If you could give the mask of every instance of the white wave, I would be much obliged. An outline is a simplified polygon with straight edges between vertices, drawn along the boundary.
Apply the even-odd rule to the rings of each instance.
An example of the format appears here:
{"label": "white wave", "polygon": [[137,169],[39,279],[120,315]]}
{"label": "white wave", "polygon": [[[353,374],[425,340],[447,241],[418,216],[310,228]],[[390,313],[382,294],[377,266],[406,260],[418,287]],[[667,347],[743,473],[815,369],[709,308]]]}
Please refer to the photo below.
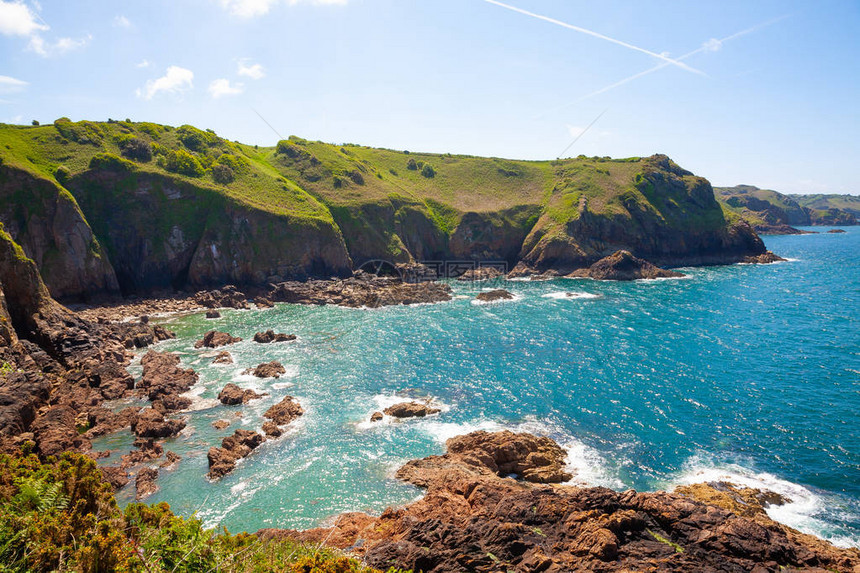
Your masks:
{"label": "white wave", "polygon": [[851,534],[817,516],[832,515],[846,511],[822,495],[802,485],[785,480],[765,472],[757,473],[736,464],[717,466],[697,456],[688,461],[682,474],[670,482],[668,489],[683,485],[714,482],[725,482],[738,486],[770,491],[778,494],[789,501],[783,505],[772,505],[765,508],[766,513],[774,520],[797,530],[820,537],[839,547],[860,547],[860,536]]}
{"label": "white wave", "polygon": [[548,298],[562,300],[588,300],[602,298],[602,295],[583,292],[563,291],[559,292],[553,292],[541,295],[544,298]]}
{"label": "white wave", "polygon": [[450,405],[444,403],[434,396],[420,397],[422,396],[405,396],[392,393],[390,394],[376,394],[372,399],[376,407],[366,412],[361,421],[356,423],[355,426],[358,430],[365,431],[374,428],[415,420],[425,420],[435,418],[436,414],[429,418],[416,418],[403,420],[383,414],[383,419],[375,422],[370,421],[371,415],[376,412],[382,412],[387,408],[396,404],[407,402],[412,402],[425,403],[440,410],[444,413],[451,410]]}

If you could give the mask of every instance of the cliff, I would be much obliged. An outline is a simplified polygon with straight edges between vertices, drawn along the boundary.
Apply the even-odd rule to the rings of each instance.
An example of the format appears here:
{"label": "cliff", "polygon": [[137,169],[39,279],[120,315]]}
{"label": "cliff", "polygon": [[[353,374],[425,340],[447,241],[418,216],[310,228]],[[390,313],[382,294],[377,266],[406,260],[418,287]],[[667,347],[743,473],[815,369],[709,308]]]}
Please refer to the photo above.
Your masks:
{"label": "cliff", "polygon": [[432,260],[502,261],[530,272],[576,270],[622,249],[663,266],[731,263],[764,252],[764,245],[746,223],[715,201],[710,184],[675,165],[666,156],[617,160],[585,157],[559,161],[524,161],[408,152],[352,145],[339,146],[292,137],[266,149],[227,141],[208,130],[124,121],[95,122],[60,119],[48,126],[0,126],[0,220],[38,266],[53,296],[69,301],[119,291],[126,294],[237,283],[262,285],[283,280],[344,276],[368,261],[380,259],[398,263]]}
{"label": "cliff", "polygon": [[750,224],[758,232],[765,234],[794,234],[801,233],[793,226],[828,225],[857,225],[860,212],[860,198],[847,195],[843,196],[813,195],[788,195],[747,185],[740,185],[733,187],[714,188],[714,192],[725,206]]}

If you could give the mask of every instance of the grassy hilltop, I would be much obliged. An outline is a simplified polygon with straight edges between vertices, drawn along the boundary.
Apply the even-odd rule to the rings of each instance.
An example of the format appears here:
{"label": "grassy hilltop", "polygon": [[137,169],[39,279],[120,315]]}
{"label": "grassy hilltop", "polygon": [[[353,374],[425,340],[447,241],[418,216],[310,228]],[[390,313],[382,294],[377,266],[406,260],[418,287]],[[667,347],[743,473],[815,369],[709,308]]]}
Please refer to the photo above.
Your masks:
{"label": "grassy hilltop", "polygon": [[292,137],[268,148],[225,141],[210,130],[126,121],[90,122],[59,119],[49,126],[0,126],[0,218],[18,243],[38,263],[52,292],[61,297],[79,297],[103,291],[144,292],[155,288],[235,282],[258,283],[292,277],[344,275],[370,258],[403,262],[438,259],[501,260],[539,270],[573,271],[621,247],[665,265],[731,262],[764,249],[734,213],[716,203],[709,183],[677,166],[664,156],[622,159],[582,157],[558,161],[527,161],[389,150],[355,145],[335,145]]}

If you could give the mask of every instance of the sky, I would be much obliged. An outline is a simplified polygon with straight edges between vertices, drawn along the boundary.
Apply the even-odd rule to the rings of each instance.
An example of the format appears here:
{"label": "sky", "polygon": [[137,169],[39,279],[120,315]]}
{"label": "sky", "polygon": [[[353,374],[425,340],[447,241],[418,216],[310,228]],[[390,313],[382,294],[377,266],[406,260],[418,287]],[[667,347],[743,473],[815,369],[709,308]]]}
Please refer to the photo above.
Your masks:
{"label": "sky", "polygon": [[96,120],[125,119],[210,128],[226,139],[268,146],[291,134],[314,140],[433,152],[445,152],[524,159],[548,159],[578,155],[624,157],[666,153],[682,166],[720,186],[749,184],[790,193],[860,193],[856,173],[860,151],[860,4],[857,0],[656,1],[528,0],[143,0],[119,3],[97,0],[0,0],[0,123],[50,122],[59,117]]}

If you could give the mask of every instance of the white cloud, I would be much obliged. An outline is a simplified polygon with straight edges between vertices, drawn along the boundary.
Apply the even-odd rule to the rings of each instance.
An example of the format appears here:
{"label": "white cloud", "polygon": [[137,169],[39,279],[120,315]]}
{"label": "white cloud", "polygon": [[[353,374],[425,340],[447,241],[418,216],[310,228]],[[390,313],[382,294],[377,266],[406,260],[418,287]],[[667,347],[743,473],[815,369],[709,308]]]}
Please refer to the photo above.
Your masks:
{"label": "white cloud", "polygon": [[163,93],[179,95],[193,88],[193,79],[194,75],[192,71],[178,66],[169,66],[165,75],[154,80],[148,80],[143,88],[136,91],[137,96],[149,100],[159,93]]}
{"label": "white cloud", "polygon": [[259,80],[265,76],[265,72],[263,66],[259,64],[247,65],[245,64],[245,60],[240,60],[238,63],[238,69],[237,71],[238,75],[249,77],[255,80]]}
{"label": "white cloud", "polygon": [[37,35],[31,36],[28,49],[43,57],[50,57],[64,54],[70,51],[84,47],[92,40],[92,34],[85,37],[76,39],[66,37],[60,38],[54,42],[46,42],[41,36]]}
{"label": "white cloud", "polygon": [[578,126],[566,125],[567,129],[571,137],[577,138],[585,132],[587,128]]}
{"label": "white cloud", "polygon": [[702,47],[705,51],[714,52],[719,51],[722,47],[723,42],[715,38],[712,38],[703,43]]}
{"label": "white cloud", "polygon": [[0,94],[6,94],[19,92],[25,89],[28,84],[28,82],[11,77],[2,75],[0,75]]}
{"label": "white cloud", "polygon": [[140,62],[134,65],[138,68],[147,68],[151,66],[153,64],[146,59],[145,59]]}
{"label": "white cloud", "polygon": [[29,7],[22,2],[16,1],[6,1],[0,0],[0,34],[6,35],[29,36],[40,31],[48,30],[49,27],[45,24],[36,21],[37,16],[31,11]]}
{"label": "white cloud", "polygon": [[[220,4],[232,14],[239,17],[248,18],[265,15],[274,5],[278,4],[281,0],[219,0]],[[349,0],[286,0],[286,4],[291,6],[303,3],[309,3],[313,5],[346,5]]]}
{"label": "white cloud", "polygon": [[132,24],[128,18],[123,15],[119,15],[114,18],[113,25],[116,27],[126,28],[130,28]]}
{"label": "white cloud", "polygon": [[208,89],[210,96],[217,99],[224,96],[237,95],[243,93],[244,89],[244,85],[241,83],[231,84],[228,79],[220,78],[211,82]]}

